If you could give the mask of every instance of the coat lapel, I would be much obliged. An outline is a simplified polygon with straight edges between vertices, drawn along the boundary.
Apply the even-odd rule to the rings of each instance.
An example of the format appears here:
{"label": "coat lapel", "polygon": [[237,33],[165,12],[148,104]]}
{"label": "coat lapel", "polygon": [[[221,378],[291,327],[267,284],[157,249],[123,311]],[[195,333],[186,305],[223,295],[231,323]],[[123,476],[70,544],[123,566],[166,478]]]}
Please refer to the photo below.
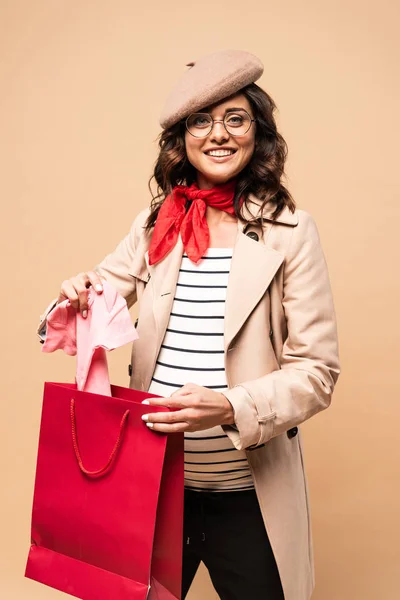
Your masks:
{"label": "coat lapel", "polygon": [[[247,236],[244,232],[244,224],[238,221],[238,233],[234,248],[228,284],[225,313],[225,323],[224,346],[226,351],[252,311],[260,300],[270,284],[274,276],[284,260],[283,254],[265,245],[264,240],[256,241]],[[260,201],[254,195],[250,195],[249,200],[244,208],[244,216],[250,221],[259,217]],[[295,226],[299,223],[297,213],[291,213],[286,207],[275,221],[287,226]],[[272,221],[271,215],[275,208],[272,204],[268,207],[264,207],[263,214],[264,222],[263,235],[266,241]],[[254,229],[261,236],[260,227]]]}
{"label": "coat lapel", "polygon": [[255,241],[243,233],[240,226],[234,249],[228,283],[225,313],[225,324],[224,345],[226,350],[250,314],[265,292],[283,261],[284,256],[275,250],[267,247],[261,242]]}
{"label": "coat lapel", "polygon": [[176,244],[164,259],[154,265],[149,265],[149,261],[148,250],[145,254],[146,265],[152,281],[153,291],[153,311],[156,328],[156,347],[155,351],[158,352],[165,334],[174,298],[177,281],[183,253],[183,245],[180,234]]}

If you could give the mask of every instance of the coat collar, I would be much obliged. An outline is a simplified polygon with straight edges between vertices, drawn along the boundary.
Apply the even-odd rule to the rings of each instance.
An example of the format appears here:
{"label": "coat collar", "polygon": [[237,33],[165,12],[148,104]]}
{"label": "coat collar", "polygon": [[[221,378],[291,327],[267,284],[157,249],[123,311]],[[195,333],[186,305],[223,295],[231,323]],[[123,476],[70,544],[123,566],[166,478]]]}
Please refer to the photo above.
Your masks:
{"label": "coat collar", "polygon": [[[279,215],[273,220],[272,215],[276,208],[274,204],[268,201],[262,212],[263,219],[268,222],[274,222],[291,226],[298,226],[298,215],[296,211],[293,213],[285,206]],[[248,200],[243,208],[243,216],[248,220],[261,218],[261,211],[262,201],[253,194],[249,194]],[[243,229],[244,223],[239,222]]]}
{"label": "coat collar", "polygon": [[[272,225],[272,214],[275,206],[271,205],[263,210],[264,226],[264,241],[260,234],[260,241],[256,241],[247,236],[248,230],[257,230],[257,224],[246,227],[242,222],[238,220],[238,231],[234,247],[226,299],[224,345],[226,350],[245,322],[247,318],[264,294],[284,259],[284,255],[265,244],[265,240]],[[154,301],[153,310],[156,327],[157,347],[154,351],[158,354],[167,327],[175,293],[183,251],[183,244],[180,235],[176,245],[163,260],[154,265],[149,265],[148,251],[144,252],[147,269],[150,275]],[[254,196],[250,195],[245,212],[245,217],[249,219],[257,219],[260,215],[260,208],[261,202]],[[291,213],[286,207],[274,222],[289,226],[296,226],[298,222],[297,213]]]}

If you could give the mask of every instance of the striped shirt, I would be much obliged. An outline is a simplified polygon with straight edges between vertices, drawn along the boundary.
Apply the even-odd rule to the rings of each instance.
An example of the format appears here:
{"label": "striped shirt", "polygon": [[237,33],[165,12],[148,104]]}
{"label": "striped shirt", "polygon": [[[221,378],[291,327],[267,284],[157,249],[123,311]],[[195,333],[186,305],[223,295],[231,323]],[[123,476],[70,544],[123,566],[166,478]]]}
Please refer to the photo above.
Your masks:
{"label": "striped shirt", "polygon": [[[210,248],[197,265],[191,262],[187,255],[183,256],[168,326],[160,351],[150,387],[149,392],[167,397],[188,382],[219,391],[227,389],[224,361],[224,323],[226,292],[232,256],[232,248]],[[237,450],[219,425],[207,430],[185,433],[185,488],[201,490],[226,491],[250,489],[254,487],[245,452]]]}

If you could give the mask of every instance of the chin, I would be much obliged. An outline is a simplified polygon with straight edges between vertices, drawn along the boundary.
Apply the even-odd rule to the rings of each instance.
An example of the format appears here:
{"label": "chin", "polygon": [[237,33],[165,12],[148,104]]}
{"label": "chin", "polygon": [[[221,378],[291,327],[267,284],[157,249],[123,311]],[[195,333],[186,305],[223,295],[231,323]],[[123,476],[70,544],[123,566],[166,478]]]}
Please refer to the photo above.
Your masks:
{"label": "chin", "polygon": [[231,178],[226,176],[215,176],[217,177],[208,176],[207,179],[214,184],[217,185],[223,184],[228,182]]}
{"label": "chin", "polygon": [[233,172],[229,173],[217,173],[203,172],[202,175],[207,180],[215,185],[218,185],[226,183],[230,180],[237,175],[237,174]]}

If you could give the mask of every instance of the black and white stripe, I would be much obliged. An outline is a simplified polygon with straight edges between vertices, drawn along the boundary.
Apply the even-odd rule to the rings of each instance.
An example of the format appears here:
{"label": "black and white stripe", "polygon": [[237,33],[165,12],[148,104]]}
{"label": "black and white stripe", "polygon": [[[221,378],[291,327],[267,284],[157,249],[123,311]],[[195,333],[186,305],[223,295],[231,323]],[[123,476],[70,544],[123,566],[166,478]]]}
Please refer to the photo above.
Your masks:
{"label": "black and white stripe", "polygon": [[[232,256],[232,249],[218,248],[210,248],[200,262],[195,266],[184,253],[179,274],[174,301],[166,333],[159,354],[149,391],[160,396],[170,396],[172,392],[190,382],[218,391],[227,389],[224,360],[224,320],[226,293]],[[185,487],[193,489],[203,489],[221,491],[248,489],[254,487],[245,452],[236,450],[232,443],[221,427],[217,426],[207,430],[185,434]]]}

